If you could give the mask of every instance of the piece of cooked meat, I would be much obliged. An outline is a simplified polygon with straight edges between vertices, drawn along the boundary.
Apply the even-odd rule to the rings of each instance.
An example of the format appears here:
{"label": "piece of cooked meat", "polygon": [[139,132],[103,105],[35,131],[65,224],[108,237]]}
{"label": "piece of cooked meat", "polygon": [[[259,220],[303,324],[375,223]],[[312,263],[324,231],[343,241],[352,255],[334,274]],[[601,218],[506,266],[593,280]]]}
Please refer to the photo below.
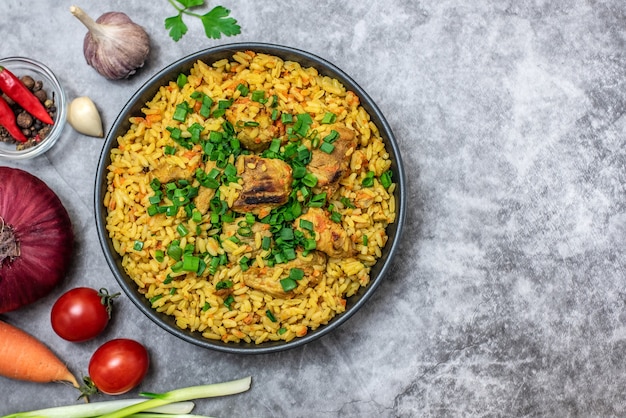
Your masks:
{"label": "piece of cooked meat", "polygon": [[195,197],[194,201],[196,209],[202,214],[204,214],[209,211],[210,206],[210,202],[215,195],[215,190],[207,187],[199,187],[198,191],[198,195]]}
{"label": "piece of cooked meat", "polygon": [[237,137],[244,147],[256,153],[262,152],[269,147],[275,136],[276,130],[269,115],[263,110],[255,117],[254,122],[258,123],[258,126],[244,127],[237,133]]}
{"label": "piece of cooked meat", "polygon": [[[297,258],[286,263],[278,264],[273,267],[262,267],[254,266],[242,273],[243,279],[245,284],[250,287],[264,292],[277,297],[290,297],[299,292],[298,288],[285,293],[279,280],[289,277],[291,268],[298,268],[304,270],[304,276],[308,278],[308,283],[314,285],[318,283],[326,269],[327,258],[324,254],[317,251],[312,251],[307,256],[303,256],[299,251],[297,254]],[[275,276],[279,268],[281,273],[276,277]]]}
{"label": "piece of cooked meat", "polygon": [[236,163],[238,174],[242,180],[242,188],[237,199],[233,203],[231,208],[237,212],[243,213],[250,212],[262,217],[266,216],[273,208],[278,207],[286,203],[290,194],[293,180],[291,167],[282,160],[265,158],[254,155],[239,156]]}
{"label": "piece of cooked meat", "polygon": [[309,171],[317,177],[318,181],[317,186],[326,190],[330,196],[337,190],[339,182],[348,171],[351,155],[356,147],[356,138],[354,132],[344,127],[336,127],[335,129],[339,135],[333,144],[335,149],[329,154],[319,149],[312,150],[312,157],[307,167]]}
{"label": "piece of cooked meat", "polygon": [[[215,189],[200,186],[198,190],[198,194],[194,201],[196,208],[200,213],[204,214],[209,211],[210,206],[210,202],[215,195]],[[205,163],[204,172],[209,173],[212,169],[217,168],[217,162],[210,160]]]}
{"label": "piece of cooked meat", "polygon": [[307,212],[294,221],[294,226],[306,233],[300,226],[300,220],[303,219],[312,223],[316,241],[316,249],[325,253],[329,256],[337,258],[353,256],[356,253],[351,240],[347,233],[340,224],[331,220],[326,210],[319,208],[309,208]]}
{"label": "piece of cooked meat", "polygon": [[172,165],[164,161],[151,171],[152,175],[158,179],[162,184],[165,184],[177,180],[188,179],[192,177],[194,170],[190,167],[182,168],[178,166]]}

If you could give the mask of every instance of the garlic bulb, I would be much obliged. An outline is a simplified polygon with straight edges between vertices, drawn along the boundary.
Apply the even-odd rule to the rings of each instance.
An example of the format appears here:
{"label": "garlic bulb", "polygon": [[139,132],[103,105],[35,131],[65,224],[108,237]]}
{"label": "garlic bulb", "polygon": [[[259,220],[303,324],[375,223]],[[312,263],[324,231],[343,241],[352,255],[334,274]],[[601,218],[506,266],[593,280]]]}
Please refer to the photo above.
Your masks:
{"label": "garlic bulb", "polygon": [[138,68],[142,67],[150,51],[149,37],[143,28],[134,22],[125,14],[121,12],[109,12],[102,15],[95,21],[77,6],[70,6],[70,12],[82,22],[89,30],[84,39],[83,50],[87,63],[105,77],[112,80],[126,78],[135,73]]}
{"label": "garlic bulb", "polygon": [[100,115],[93,101],[89,97],[83,96],[75,98],[71,101],[68,109],[67,118],[68,123],[78,132],[89,136],[98,137],[103,137],[103,127]]}

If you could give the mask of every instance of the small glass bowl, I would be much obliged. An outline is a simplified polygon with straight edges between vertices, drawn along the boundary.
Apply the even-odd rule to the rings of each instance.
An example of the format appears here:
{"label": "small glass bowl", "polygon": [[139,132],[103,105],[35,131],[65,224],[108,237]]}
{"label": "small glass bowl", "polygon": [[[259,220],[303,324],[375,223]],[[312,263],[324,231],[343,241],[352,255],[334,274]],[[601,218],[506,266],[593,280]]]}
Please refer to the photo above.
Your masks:
{"label": "small glass bowl", "polygon": [[16,77],[21,78],[22,76],[29,75],[36,81],[41,80],[43,83],[43,88],[47,93],[50,98],[54,97],[55,105],[57,109],[53,127],[46,138],[42,140],[39,144],[24,150],[16,150],[16,143],[0,142],[0,159],[15,160],[29,159],[41,155],[47,151],[58,141],[66,125],[67,109],[66,95],[56,76],[47,66],[33,59],[22,57],[10,57],[0,59],[0,66],[4,67],[13,73]]}

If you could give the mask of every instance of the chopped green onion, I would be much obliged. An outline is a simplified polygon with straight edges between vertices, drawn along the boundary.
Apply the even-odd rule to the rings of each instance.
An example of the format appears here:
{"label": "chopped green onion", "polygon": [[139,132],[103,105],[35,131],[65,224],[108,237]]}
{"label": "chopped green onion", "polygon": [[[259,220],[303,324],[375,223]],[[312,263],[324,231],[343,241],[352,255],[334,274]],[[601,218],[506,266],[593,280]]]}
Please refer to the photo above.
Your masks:
{"label": "chopped green onion", "polygon": [[288,247],[283,249],[283,253],[285,258],[289,261],[293,260],[297,258],[296,252],[295,252],[294,248],[290,248]]}
{"label": "chopped green onion", "polygon": [[271,238],[267,236],[266,236],[262,238],[261,248],[264,250],[269,250],[271,245]]}
{"label": "chopped green onion", "polygon": [[136,251],[141,251],[143,249],[144,243],[141,241],[137,240],[134,242],[133,249]]}
{"label": "chopped green onion", "polygon": [[240,91],[241,95],[245,97],[246,96],[249,94],[249,88],[245,85],[241,83],[235,88]]}
{"label": "chopped green onion", "polygon": [[164,261],[164,256],[165,254],[163,250],[156,250],[155,253],[155,260],[159,262],[160,263]]}
{"label": "chopped green onion", "polygon": [[362,238],[362,242],[364,246],[367,246],[368,244],[368,236],[364,234]]}
{"label": "chopped green onion", "polygon": [[311,207],[322,207],[325,205],[326,201],[327,194],[325,192],[323,193],[317,194],[312,197],[309,203],[310,208]]}
{"label": "chopped green onion", "polygon": [[216,273],[218,268],[220,264],[220,258],[216,256],[211,259],[209,263],[209,273],[212,274],[212,275]]}
{"label": "chopped green onion", "polygon": [[334,113],[330,112],[326,112],[322,120],[322,124],[331,124],[335,122],[337,117]]}
{"label": "chopped green onion", "polygon": [[306,251],[311,251],[315,249],[316,249],[316,243],[315,239],[311,238],[305,241],[303,246]]}
{"label": "chopped green onion", "polygon": [[280,283],[282,288],[284,292],[288,292],[296,288],[298,286],[297,285],[296,281],[290,278],[285,278],[280,280]]}
{"label": "chopped green onion", "polygon": [[160,192],[148,198],[150,204],[157,204],[161,202],[162,198],[162,194]]}
{"label": "chopped green onion", "polygon": [[374,174],[376,174],[372,171],[369,171],[366,176],[361,183],[363,187],[372,187],[374,183]]}
{"label": "chopped green onion", "polygon": [[278,153],[280,150],[281,144],[281,140],[277,138],[272,140],[270,145],[269,150],[275,153]]}
{"label": "chopped green onion", "polygon": [[306,186],[310,187],[314,187],[317,185],[318,179],[315,175],[311,173],[307,173],[302,179],[302,181]]}
{"label": "chopped green onion", "polygon": [[313,121],[311,117],[307,112],[302,114],[298,114],[297,117],[296,124],[294,125],[294,129],[298,135],[302,137],[306,136],[311,125]]}
{"label": "chopped green onion", "polygon": [[183,261],[181,260],[182,261],[178,261],[171,266],[171,268],[172,272],[177,273],[181,272],[183,267]]}
{"label": "chopped green onion", "polygon": [[301,280],[304,276],[304,270],[303,270],[299,268],[292,268],[290,271],[289,278],[296,281]]}
{"label": "chopped green onion", "polygon": [[331,130],[331,132],[326,136],[323,139],[324,142],[331,143],[335,142],[339,137],[339,133],[335,130]]}
{"label": "chopped green onion", "polygon": [[272,95],[272,100],[271,107],[275,108],[276,107],[277,107],[279,103],[279,99],[277,94],[273,94],[275,95]]}
{"label": "chopped green onion", "polygon": [[157,301],[163,297],[163,295],[158,295],[154,296],[149,300],[151,304],[153,304]]}
{"label": "chopped green onion", "polygon": [[186,236],[189,232],[189,231],[183,224],[179,224],[176,229],[179,235],[182,237]]}
{"label": "chopped green onion", "polygon": [[244,256],[240,259],[239,264],[242,271],[245,271],[249,269],[249,264],[250,260],[248,257]]}
{"label": "chopped green onion", "polygon": [[333,211],[332,213],[331,211],[330,219],[333,221],[338,223],[341,222],[342,216],[339,212]]}
{"label": "chopped green onion", "polygon": [[185,85],[187,82],[187,76],[184,74],[182,73],[178,75],[177,80],[177,84],[180,89],[182,89]]}
{"label": "chopped green onion", "polygon": [[208,303],[210,302],[205,302],[202,308],[203,313],[204,312],[208,311],[211,307],[212,306]]}
{"label": "chopped green onion", "polygon": [[234,301],[234,297],[231,293],[224,301],[225,307],[226,305],[229,310],[231,309],[231,305]]}
{"label": "chopped green onion", "polygon": [[168,216],[175,216],[178,212],[178,206],[173,205],[171,206],[167,206],[165,210],[165,214]]}
{"label": "chopped green onion", "polygon": [[314,225],[311,221],[304,219],[300,219],[299,224],[300,228],[310,231],[313,231],[314,229]]}
{"label": "chopped green onion", "polygon": [[281,253],[276,253],[274,256],[274,261],[276,264],[280,264],[286,261],[286,260],[283,254]]}
{"label": "chopped green onion", "polygon": [[297,165],[292,167],[292,176],[294,179],[298,179],[302,178],[306,175],[307,171],[305,166]]}
{"label": "chopped green onion", "polygon": [[208,118],[211,114],[211,107],[213,104],[213,100],[208,96],[204,95],[202,99],[202,103],[201,107],[199,111],[200,115],[204,117],[204,118]]}
{"label": "chopped green onion", "polygon": [[216,285],[216,290],[219,290],[231,288],[233,287],[233,283],[232,280],[220,280]]}
{"label": "chopped green onion", "polygon": [[150,183],[150,187],[155,191],[159,191],[161,187],[161,184],[159,180],[155,177]]}
{"label": "chopped green onion", "polygon": [[355,208],[355,205],[346,197],[341,197],[340,202],[347,208]]}
{"label": "chopped green onion", "polygon": [[289,241],[294,239],[294,232],[292,228],[287,227],[283,227],[280,231],[280,237],[281,239]]}
{"label": "chopped green onion", "polygon": [[182,130],[180,128],[170,127],[165,128],[170,132],[170,137],[175,141],[180,139],[182,134]]}
{"label": "chopped green onion", "polygon": [[392,183],[392,171],[388,170],[381,175],[380,180],[380,181],[384,188],[386,188],[386,189],[390,187]]}
{"label": "chopped green onion", "polygon": [[188,255],[187,254],[183,256],[183,263],[182,270],[184,271],[193,272],[197,272],[200,266],[200,258],[196,256]]}
{"label": "chopped green onion", "polygon": [[261,90],[257,90],[252,92],[251,99],[253,101],[258,102],[263,104],[267,102],[267,100],[265,97],[265,91]]}
{"label": "chopped green onion", "polygon": [[237,231],[237,234],[244,237],[248,237],[252,236],[252,231],[250,227],[248,226],[244,226],[246,227],[239,227]]}
{"label": "chopped green onion", "polygon": [[147,214],[150,216],[154,216],[159,213],[159,208],[157,205],[153,204],[154,205],[150,205],[147,209]]}
{"label": "chopped green onion", "polygon": [[334,145],[328,142],[324,142],[320,145],[319,149],[324,152],[328,154],[331,154],[335,148]]}
{"label": "chopped green onion", "polygon": [[219,100],[218,103],[218,109],[227,109],[232,105],[233,101],[231,100]]}
{"label": "chopped green onion", "polygon": [[281,121],[284,125],[285,124],[293,123],[293,114],[283,113],[281,115]]}
{"label": "chopped green onion", "polygon": [[167,255],[171,258],[177,261],[180,260],[183,254],[183,250],[182,249],[179,245],[177,241],[174,241],[168,246],[167,251]]}
{"label": "chopped green onion", "polygon": [[271,322],[277,322],[277,320],[271,311],[269,309],[267,310],[266,311],[266,315]]}
{"label": "chopped green onion", "polygon": [[184,122],[185,121],[190,109],[188,103],[185,101],[175,106],[176,107],[174,113],[171,118],[177,121],[182,122]]}

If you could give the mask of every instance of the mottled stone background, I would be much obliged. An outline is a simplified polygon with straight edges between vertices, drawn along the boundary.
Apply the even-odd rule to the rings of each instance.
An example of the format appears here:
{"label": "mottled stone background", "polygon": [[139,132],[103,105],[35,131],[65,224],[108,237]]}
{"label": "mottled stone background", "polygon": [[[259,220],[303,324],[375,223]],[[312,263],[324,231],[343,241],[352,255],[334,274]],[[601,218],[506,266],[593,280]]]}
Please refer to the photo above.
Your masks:
{"label": "mottled stone background", "polygon": [[[79,5],[95,16],[110,10],[124,11],[149,31],[154,49],[145,68],[128,81],[108,82],[85,64],[82,54],[83,27],[69,14],[70,1],[3,1],[0,14],[0,55],[26,55],[48,63],[60,77],[70,97],[89,95],[99,105],[107,130],[132,92],[156,72],[175,59],[209,46],[236,41],[272,42],[304,49],[331,61],[348,73],[375,99],[395,132],[403,155],[408,183],[408,211],[404,239],[388,277],[368,304],[336,332],[300,349],[265,356],[235,356],[200,349],[174,338],[149,321],[128,300],[122,301],[108,337],[139,335],[153,353],[153,367],[143,387],[155,390],[253,375],[254,389],[241,396],[199,402],[197,413],[224,417],[569,416],[624,416],[626,412],[626,306],[624,244],[626,237],[625,180],[626,74],[625,38],[626,4],[622,1],[432,1],[390,0],[373,4],[363,1],[222,2],[243,27],[242,35],[218,41],[206,40],[199,23],[189,19],[189,32],[178,44],[169,39],[162,21],[174,11],[168,2],[85,1]],[[56,148],[33,161],[5,164],[25,169],[44,179],[62,196],[74,220],[78,243],[75,266],[67,285],[117,286],[98,245],[93,213],[93,183],[103,140],[80,136],[68,130]],[[77,345],[61,341],[50,329],[47,312],[58,292],[38,305],[2,316],[51,343],[78,374],[85,373],[90,354],[102,341]],[[73,389],[57,385],[34,385],[0,378],[0,413],[75,402]]]}

